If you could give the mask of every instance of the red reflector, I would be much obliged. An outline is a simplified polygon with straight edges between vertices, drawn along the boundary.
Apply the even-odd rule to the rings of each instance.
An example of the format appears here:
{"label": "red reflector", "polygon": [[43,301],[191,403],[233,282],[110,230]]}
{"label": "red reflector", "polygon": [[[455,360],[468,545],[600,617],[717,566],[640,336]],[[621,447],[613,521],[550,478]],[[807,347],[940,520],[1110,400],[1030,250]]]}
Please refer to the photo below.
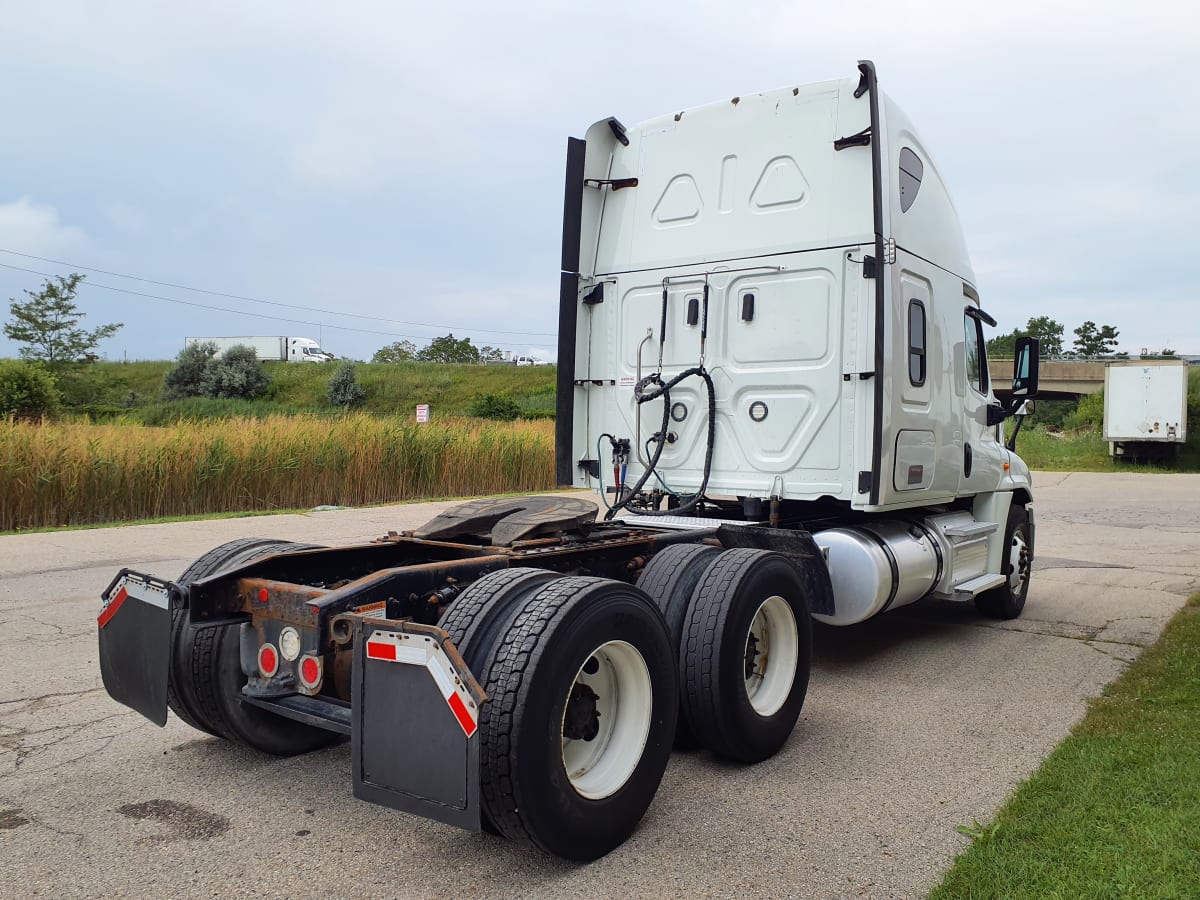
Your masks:
{"label": "red reflector", "polygon": [[397,645],[389,642],[372,642],[368,641],[366,645],[368,658],[395,661],[397,660]]}
{"label": "red reflector", "polygon": [[269,644],[265,644],[260,647],[259,656],[259,667],[262,674],[268,678],[273,676],[276,672],[278,668],[278,656],[273,646]]}
{"label": "red reflector", "polygon": [[128,596],[126,589],[122,587],[102,611],[98,618],[98,627],[103,628],[115,615]]}
{"label": "red reflector", "polygon": [[269,591],[265,588],[260,588],[258,592],[258,597],[259,601],[263,603],[267,603],[269,599]]}
{"label": "red reflector", "polygon": [[474,734],[477,729],[477,725],[460,696],[456,693],[452,693],[447,699],[450,707],[468,739]]}
{"label": "red reflector", "polygon": [[320,667],[317,661],[314,657],[308,656],[303,659],[300,669],[300,676],[303,683],[308,686],[312,686],[316,684],[320,677]]}

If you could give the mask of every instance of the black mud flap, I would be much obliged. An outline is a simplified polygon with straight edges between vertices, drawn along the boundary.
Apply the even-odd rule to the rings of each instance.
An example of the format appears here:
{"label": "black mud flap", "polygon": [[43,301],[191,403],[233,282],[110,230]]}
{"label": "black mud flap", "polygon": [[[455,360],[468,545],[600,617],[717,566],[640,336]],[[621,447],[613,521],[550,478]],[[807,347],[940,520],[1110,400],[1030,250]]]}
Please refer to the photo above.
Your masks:
{"label": "black mud flap", "polygon": [[98,618],[99,659],[104,688],[113,699],[135,710],[159,726],[165,725],[167,718],[167,694],[171,623],[171,585],[154,577],[123,569],[102,595],[103,607]]}
{"label": "black mud flap", "polygon": [[443,630],[406,621],[361,619],[356,622],[352,684],[352,746],[354,795],[361,799],[473,831],[481,830],[478,714],[486,697]]}

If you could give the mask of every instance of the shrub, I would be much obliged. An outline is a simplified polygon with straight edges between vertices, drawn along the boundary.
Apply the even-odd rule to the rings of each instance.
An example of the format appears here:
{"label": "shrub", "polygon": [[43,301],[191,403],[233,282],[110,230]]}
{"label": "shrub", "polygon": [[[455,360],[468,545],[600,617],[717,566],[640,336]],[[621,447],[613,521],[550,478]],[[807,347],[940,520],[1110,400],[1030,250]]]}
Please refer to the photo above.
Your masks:
{"label": "shrub", "polygon": [[520,405],[510,398],[502,397],[492,394],[482,393],[475,396],[470,407],[470,415],[481,418],[510,421],[519,417],[522,411]]}
{"label": "shrub", "polygon": [[9,416],[31,419],[55,412],[60,407],[61,398],[53,375],[38,365],[11,359],[0,359],[0,417]]}
{"label": "shrub", "polygon": [[206,366],[217,353],[217,345],[211,342],[189,344],[178,354],[176,366],[166,373],[163,380],[162,400],[169,401],[202,395],[202,382]]}
{"label": "shrub", "polygon": [[252,347],[234,346],[227,350],[221,357],[210,359],[205,365],[200,382],[200,392],[202,396],[221,399],[226,398],[257,399],[266,392],[270,380]]}
{"label": "shrub", "polygon": [[1104,404],[1103,392],[1101,391],[1081,397],[1075,411],[1067,417],[1064,424],[1067,429],[1084,428],[1099,429],[1103,422]]}
{"label": "shrub", "polygon": [[327,390],[327,398],[331,404],[348,409],[360,405],[366,398],[366,392],[358,383],[356,377],[356,366],[353,361],[347,360],[340,363],[328,383]]}

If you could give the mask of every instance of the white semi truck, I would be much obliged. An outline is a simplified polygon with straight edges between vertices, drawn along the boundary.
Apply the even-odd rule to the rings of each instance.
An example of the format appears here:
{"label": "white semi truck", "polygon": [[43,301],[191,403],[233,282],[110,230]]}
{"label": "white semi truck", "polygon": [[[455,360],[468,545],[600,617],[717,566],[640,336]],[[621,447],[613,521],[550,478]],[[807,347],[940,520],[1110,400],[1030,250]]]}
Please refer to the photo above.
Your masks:
{"label": "white semi truck", "polygon": [[215,344],[219,352],[223,352],[235,346],[248,346],[254,350],[258,359],[264,361],[307,362],[326,362],[334,360],[334,355],[322,349],[316,341],[306,337],[284,336],[237,336],[233,337],[185,337],[185,346],[201,343]]}
{"label": "white semi truck", "polygon": [[1187,424],[1188,364],[1179,358],[1110,361],[1105,368],[1103,424],[1103,436],[1115,458],[1136,461],[1169,459],[1186,440]]}
{"label": "white semi truck", "polygon": [[560,484],[591,489],[606,508],[576,496],[471,501],[416,529],[362,545],[330,549],[248,538],[217,547],[173,581],[123,569],[104,593],[98,622],[101,670],[109,695],[162,725],[169,710],[198,729],[272,754],[299,754],[349,735],[355,796],[468,829],[485,829],[571,859],[593,859],[625,841],[652,801],[673,746],[694,745],[747,765],[772,757],[793,731],[808,689],[813,618],[844,627],[927,597],[974,602],[983,616],[1015,618],[1026,604],[1034,550],[1033,496],[1028,469],[999,431],[1037,393],[1037,342],[1020,339],[1009,404],[997,403],[988,379],[984,310],[953,207],[930,153],[900,109],[879,90],[872,63],[862,61],[851,78],[733,98],[628,127],[609,117],[568,143],[560,302],[556,462]]}

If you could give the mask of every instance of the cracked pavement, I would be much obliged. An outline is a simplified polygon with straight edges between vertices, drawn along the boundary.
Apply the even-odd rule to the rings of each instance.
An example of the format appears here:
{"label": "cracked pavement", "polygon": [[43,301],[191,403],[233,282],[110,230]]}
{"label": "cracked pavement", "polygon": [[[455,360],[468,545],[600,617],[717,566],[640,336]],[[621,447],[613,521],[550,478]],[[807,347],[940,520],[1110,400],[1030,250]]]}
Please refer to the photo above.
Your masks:
{"label": "cracked pavement", "polygon": [[983,619],[970,604],[924,602],[846,630],[818,626],[811,687],[799,726],[779,756],[755,767],[730,766],[704,753],[676,753],[648,816],[628,843],[602,860],[583,866],[565,863],[485,835],[472,835],[352,799],[349,752],[345,745],[294,759],[274,759],[235,747],[172,720],[162,730],[108,699],[99,683],[95,633],[99,594],[122,565],[173,578],[195,557],[225,540],[252,535],[325,543],[354,542],[420,524],[450,504],[431,504],[0,537],[0,640],[5,676],[0,683],[0,894],[7,896],[137,896],[519,895],[540,897],[685,894],[699,896],[910,897],[924,894],[967,841],[955,826],[989,819],[1014,786],[1033,770],[1085,711],[1087,701],[1118,675],[1200,585],[1200,475],[1036,473],[1037,558],[1026,612],[1011,623]]}

